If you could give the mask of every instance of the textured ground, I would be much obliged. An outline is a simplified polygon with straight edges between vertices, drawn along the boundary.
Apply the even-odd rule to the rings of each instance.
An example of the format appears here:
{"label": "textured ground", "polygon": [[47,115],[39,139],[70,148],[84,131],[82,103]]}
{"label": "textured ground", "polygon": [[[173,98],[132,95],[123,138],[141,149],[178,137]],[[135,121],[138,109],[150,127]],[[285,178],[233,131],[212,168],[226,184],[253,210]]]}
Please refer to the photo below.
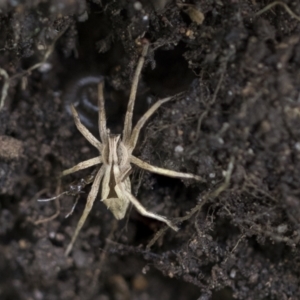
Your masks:
{"label": "textured ground", "polygon": [[[0,5],[0,85],[5,102],[0,114],[0,299],[73,299],[165,299],[300,299],[299,273],[300,251],[300,88],[300,5],[296,0],[277,1],[266,10],[256,14],[272,1],[228,1],[198,0],[181,2],[157,0],[147,1],[84,1],[80,0],[18,1],[3,0]],[[56,202],[40,203],[35,200],[41,197],[52,197],[58,190],[57,175],[63,170],[98,154],[76,129],[66,103],[80,101],[80,113],[94,133],[97,126],[97,112],[84,108],[84,102],[95,100],[95,89],[91,86],[81,88],[75,85],[88,76],[105,76],[105,94],[108,125],[115,132],[121,132],[132,77],[140,52],[140,37],[152,42],[140,83],[134,121],[158,98],[184,92],[179,100],[164,105],[145,127],[135,153],[139,157],[157,166],[198,174],[206,179],[206,183],[168,178],[135,169],[132,175],[133,192],[148,209],[181,221],[180,232],[165,231],[163,224],[141,216],[132,208],[124,221],[116,222],[101,202],[97,200],[69,258],[63,254],[85,205],[86,194],[82,194],[73,215],[65,220],[75,198],[66,195]],[[64,178],[61,189],[67,189],[70,183],[89,174],[93,170],[86,170]],[[59,207],[59,215],[48,222],[36,222],[56,213]],[[30,68],[40,62],[38,68]],[[5,81],[6,72],[10,79]]]}

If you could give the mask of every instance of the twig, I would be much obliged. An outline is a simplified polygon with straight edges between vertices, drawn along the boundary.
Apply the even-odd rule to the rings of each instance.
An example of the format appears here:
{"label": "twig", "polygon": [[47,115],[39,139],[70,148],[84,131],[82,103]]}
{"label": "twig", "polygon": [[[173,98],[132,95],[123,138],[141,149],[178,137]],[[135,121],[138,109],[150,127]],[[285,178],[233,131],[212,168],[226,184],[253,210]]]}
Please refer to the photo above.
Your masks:
{"label": "twig", "polygon": [[294,18],[299,21],[300,21],[300,17],[293,12],[286,3],[279,1],[274,1],[266,6],[262,9],[256,13],[256,16],[258,16],[264,13],[269,10],[273,7],[277,5],[279,5],[283,7],[290,16]]}
{"label": "twig", "polygon": [[35,69],[39,68],[41,66],[47,61],[49,57],[52,53],[54,49],[54,47],[58,39],[65,33],[68,28],[68,26],[57,35],[52,43],[47,50],[41,62],[35,64],[28,69],[19,73],[16,74],[10,77],[4,69],[0,68],[0,74],[4,79],[4,83],[2,88],[2,92],[0,100],[0,110],[3,108],[7,94],[8,89],[10,84],[10,81],[19,77],[21,77],[27,74],[28,74]]}
{"label": "twig", "polygon": [[[35,226],[36,225],[43,223],[46,223],[58,217],[60,213],[60,203],[58,197],[55,198],[55,203],[56,211],[53,215],[47,218],[40,219],[38,220],[33,222]],[[58,194],[60,193],[61,183],[62,182],[59,182],[56,189],[56,194]]]}
{"label": "twig", "polygon": [[2,88],[2,92],[0,102],[0,111],[3,108],[9,86],[9,77],[7,73],[4,69],[0,68],[0,74],[4,79],[4,83]]}
{"label": "twig", "polygon": [[230,253],[226,258],[224,261],[224,263],[226,263],[229,257],[229,255],[233,254],[234,252],[237,248],[239,244],[246,236],[245,234],[242,234],[233,248],[230,252]]}
{"label": "twig", "polygon": [[207,109],[201,113],[200,117],[199,115],[197,126],[196,133],[194,140],[194,144],[198,139],[200,134],[202,122],[203,120],[208,114],[211,108],[215,102],[220,89],[224,78],[225,70],[226,72],[228,58],[226,58],[223,63],[222,70],[220,77],[218,81],[217,86],[212,97],[207,106]]}
{"label": "twig", "polygon": [[[189,213],[182,217],[177,218],[173,220],[173,223],[176,224],[181,223],[189,219],[195,214],[199,212],[203,206],[209,199],[213,199],[217,197],[224,191],[229,187],[231,177],[234,166],[234,157],[231,157],[225,175],[225,179],[223,183],[215,190],[205,195],[204,196],[201,202],[196,205]],[[159,230],[149,242],[146,247],[146,250],[149,250],[155,243],[158,239],[164,235],[168,228],[169,227],[163,227],[163,228]]]}
{"label": "twig", "polygon": [[24,75],[29,73],[35,69],[36,69],[43,65],[48,59],[53,52],[54,48],[55,45],[58,39],[65,33],[68,28],[68,26],[58,34],[55,38],[52,43],[47,50],[42,60],[42,61],[39,62],[35,64],[26,70],[25,70],[10,77],[10,80],[12,80],[16,78],[24,76]]}

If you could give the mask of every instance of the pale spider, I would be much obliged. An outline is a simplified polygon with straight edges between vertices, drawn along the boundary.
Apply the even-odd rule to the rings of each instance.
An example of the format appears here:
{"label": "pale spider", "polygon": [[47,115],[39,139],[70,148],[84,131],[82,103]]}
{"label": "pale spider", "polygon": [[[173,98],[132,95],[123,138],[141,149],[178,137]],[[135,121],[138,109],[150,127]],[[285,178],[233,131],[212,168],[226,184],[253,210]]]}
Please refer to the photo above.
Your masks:
{"label": "pale spider", "polygon": [[136,146],[140,131],[144,124],[161,105],[173,99],[172,97],[165,98],[158,101],[146,112],[132,130],[132,118],[138,83],[140,75],[148,49],[148,44],[143,46],[142,54],[140,58],[135,72],[126,114],[122,137],[119,135],[112,135],[106,127],[106,117],[104,104],[103,87],[103,82],[99,83],[98,88],[99,120],[99,130],[101,141],[97,140],[85,126],[81,122],[77,112],[73,106],[71,107],[76,127],[87,140],[95,147],[99,150],[99,156],[82,162],[71,168],[63,171],[62,176],[67,175],[98,164],[102,164],[95,176],[91,189],[89,193],[84,211],[79,221],[70,243],[67,248],[65,254],[69,254],[80,231],[85,222],[99,191],[102,182],[101,200],[118,220],[123,219],[130,203],[135,207],[140,214],[163,222],[176,231],[179,229],[169,220],[165,217],[149,211],[141,205],[139,201],[132,195],[129,175],[132,168],[131,163],[151,172],[171,177],[184,178],[190,178],[202,181],[201,177],[193,174],[177,172],[153,166],[143,161],[132,155],[133,150]]}

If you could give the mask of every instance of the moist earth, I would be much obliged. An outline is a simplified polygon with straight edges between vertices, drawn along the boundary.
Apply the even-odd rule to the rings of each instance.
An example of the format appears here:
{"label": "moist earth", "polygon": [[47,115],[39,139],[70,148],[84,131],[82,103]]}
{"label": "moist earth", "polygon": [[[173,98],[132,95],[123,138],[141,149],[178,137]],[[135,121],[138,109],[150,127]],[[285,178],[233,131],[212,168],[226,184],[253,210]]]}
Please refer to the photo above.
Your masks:
{"label": "moist earth", "polygon": [[[154,0],[148,1],[76,0],[22,1],[2,0],[0,4],[0,83],[1,99],[0,122],[0,299],[71,299],[173,299],[291,299],[300,299],[299,269],[300,253],[300,88],[300,3],[296,1],[225,1],[205,0],[183,1]],[[76,129],[69,108],[70,103],[78,104],[78,111],[83,121],[98,138],[96,87],[89,78],[104,78],[108,127],[115,133],[121,132],[133,75],[144,42],[151,44],[139,85],[134,117],[134,123],[158,99],[180,93],[175,100],[162,106],[144,128],[135,152],[136,156],[154,165],[169,169],[197,174],[203,178],[203,182],[168,178],[134,168],[131,178],[133,194],[150,210],[180,222],[180,231],[174,232],[158,221],[143,217],[131,208],[123,221],[116,221],[100,201],[96,201],[69,257],[63,255],[85,206],[89,185],[76,197],[65,195],[55,201],[37,202],[42,198],[51,198],[93,172],[95,168],[83,170],[58,180],[60,172],[84,160],[97,156],[97,152]],[[77,197],[79,201],[72,215],[67,217]]]}

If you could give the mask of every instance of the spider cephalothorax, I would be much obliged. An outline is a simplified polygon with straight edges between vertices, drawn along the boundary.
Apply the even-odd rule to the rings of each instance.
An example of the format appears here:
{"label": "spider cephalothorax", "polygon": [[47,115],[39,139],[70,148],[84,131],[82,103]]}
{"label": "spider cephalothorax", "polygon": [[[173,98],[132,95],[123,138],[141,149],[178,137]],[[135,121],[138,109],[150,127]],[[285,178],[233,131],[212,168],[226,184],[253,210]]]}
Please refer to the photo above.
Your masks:
{"label": "spider cephalothorax", "polygon": [[131,163],[141,168],[151,172],[171,177],[184,178],[192,178],[198,180],[202,180],[199,176],[192,174],[173,171],[153,166],[143,161],[132,155],[138,139],[141,128],[154,112],[164,103],[173,99],[169,97],[158,101],[146,112],[132,130],[132,117],[138,82],[141,71],[148,48],[148,44],[143,47],[143,51],[136,70],[134,77],[127,109],[123,131],[123,135],[112,135],[106,127],[106,118],[104,105],[103,88],[103,81],[98,86],[99,120],[99,132],[101,141],[97,140],[81,122],[77,112],[73,105],[71,108],[76,126],[85,138],[95,147],[99,150],[99,156],[80,163],[73,167],[63,172],[62,176],[96,165],[102,164],[94,177],[93,182],[84,211],[79,221],[71,241],[66,250],[66,256],[70,252],[77,237],[91,209],[101,187],[101,200],[113,214],[118,219],[122,219],[125,215],[128,207],[130,203],[143,215],[163,222],[177,232],[178,229],[172,222],[165,217],[149,211],[141,205],[139,201],[132,195],[129,175],[131,170]]}

